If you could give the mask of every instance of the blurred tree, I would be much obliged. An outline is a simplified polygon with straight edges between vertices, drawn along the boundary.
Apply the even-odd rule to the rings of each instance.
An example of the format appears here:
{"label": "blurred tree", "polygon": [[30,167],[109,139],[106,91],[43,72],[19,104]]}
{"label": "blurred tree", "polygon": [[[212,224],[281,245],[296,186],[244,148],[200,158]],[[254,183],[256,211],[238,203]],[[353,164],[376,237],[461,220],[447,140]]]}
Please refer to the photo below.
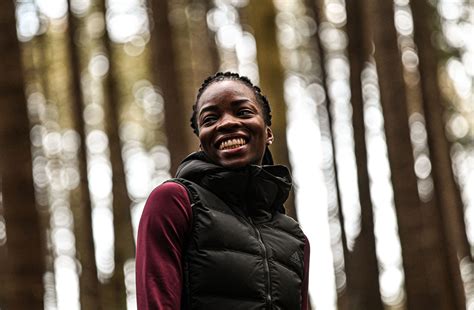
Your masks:
{"label": "blurred tree", "polygon": [[[51,245],[50,230],[51,216],[49,201],[49,182],[44,182],[45,178],[41,184],[35,181],[35,198],[39,215],[39,221],[43,248],[46,249],[44,254],[45,260],[45,273],[43,282],[45,289],[45,299],[56,300],[56,292],[54,289],[54,259],[55,253]],[[44,35],[40,35],[27,42],[20,45],[22,54],[23,68],[23,74],[25,78],[26,90],[26,97],[31,96],[31,93],[41,94],[38,98],[42,103],[46,103],[43,86],[47,77],[43,70],[39,69],[47,66],[44,61]],[[36,171],[36,178],[40,178],[45,171],[46,159],[44,144],[32,143],[32,159],[35,164],[35,158],[42,158],[36,161],[36,165],[33,165],[34,177]],[[38,106],[32,109],[28,109],[29,124],[31,129],[30,134],[30,139],[35,136],[33,128],[42,128],[42,118],[44,121],[44,113],[41,113],[41,108],[37,109]],[[40,135],[36,134],[37,139],[39,135],[42,138],[45,131]],[[38,102],[33,103],[30,107],[35,106]]]}
{"label": "blurred tree", "polygon": [[31,146],[29,136],[29,127],[19,46],[16,34],[15,9],[13,1],[5,1],[0,4],[0,65],[2,72],[0,79],[0,159],[1,197],[4,208],[4,215],[6,226],[7,243],[1,247],[6,247],[6,255],[0,258],[2,263],[0,286],[0,307],[7,309],[42,309],[44,293],[42,279],[44,271],[44,258],[41,245],[38,214],[36,209],[32,175]]}
{"label": "blurred tree", "polygon": [[180,162],[190,151],[190,143],[191,135],[188,126],[189,122],[184,105],[185,96],[180,90],[176,65],[178,60],[174,48],[174,38],[169,21],[169,17],[168,1],[151,1],[150,6],[152,10],[151,48],[152,50],[153,72],[155,79],[161,90],[165,104],[165,123],[167,138],[167,142],[171,157],[171,173],[175,172]]}
{"label": "blurred tree", "polygon": [[[336,271],[343,280],[338,280],[338,275],[336,274],[337,307],[342,310],[349,309],[350,305],[357,307],[362,300],[355,296],[350,296],[350,294],[356,295],[355,290],[350,287],[352,279],[348,279],[350,273],[354,272],[351,267],[351,259],[347,242],[346,233],[344,223],[345,222],[342,207],[340,181],[338,175],[338,167],[336,159],[337,150],[335,145],[336,143],[334,138],[337,133],[334,132],[334,115],[337,111],[336,108],[330,109],[335,103],[331,101],[328,88],[329,80],[327,72],[327,63],[330,57],[330,53],[329,48],[324,48],[320,38],[321,30],[315,35],[315,43],[314,48],[318,50],[321,56],[321,77],[326,96],[325,102],[326,106],[328,123],[328,131],[326,134],[330,135],[331,147],[332,151],[333,173],[326,176],[327,179],[334,177],[335,188],[337,203],[337,218],[340,229],[340,242],[342,247],[343,257],[343,267],[337,272],[339,263],[337,259],[333,258],[333,264]],[[324,25],[329,25],[325,11],[325,0],[307,0],[309,6],[312,10],[318,25],[318,29],[322,29]],[[338,233],[332,233],[331,240],[332,243],[336,240]],[[334,244],[332,244],[332,251],[336,248]],[[326,180],[326,184],[329,184],[330,180]]]}
{"label": "blurred tree", "polygon": [[171,172],[173,176],[181,160],[191,152],[197,151],[198,141],[191,129],[189,124],[196,93],[205,77],[212,74],[218,70],[219,58],[217,54],[215,43],[211,38],[206,22],[206,14],[209,7],[208,1],[202,0],[176,0],[172,1],[150,1],[153,20],[151,47],[153,54],[154,73],[155,79],[162,92],[165,104],[165,121],[168,140],[168,145],[171,155]]}
{"label": "blurred tree", "polygon": [[347,19],[348,49],[350,70],[351,101],[353,110],[352,121],[354,132],[354,143],[357,168],[359,195],[361,210],[360,233],[356,240],[352,251],[348,251],[346,259],[347,291],[350,309],[383,309],[380,294],[378,275],[378,266],[375,249],[375,242],[373,216],[367,161],[367,147],[365,139],[365,130],[364,107],[362,92],[361,74],[365,64],[369,59],[371,52],[371,35],[366,14],[367,5],[363,1],[350,0],[346,1]]}
{"label": "blurred tree", "polygon": [[[113,273],[112,278],[104,283],[107,292],[107,296],[104,303],[104,309],[126,309],[127,307],[124,267],[127,261],[134,258],[135,254],[135,248],[130,210],[131,202],[127,189],[125,174],[125,167],[122,155],[122,147],[119,134],[120,130],[121,109],[117,86],[118,82],[117,72],[114,67],[114,50],[108,34],[104,33],[101,44],[105,55],[109,58],[110,68],[108,74],[105,78],[105,119],[107,126],[107,134],[109,138],[110,156],[110,160],[112,167],[112,183],[114,235],[114,255],[115,267]],[[105,21],[106,10],[105,1],[100,0],[97,10],[102,15]]]}
{"label": "blurred tree", "polygon": [[367,6],[370,12],[368,16],[373,34],[375,49],[375,59],[379,78],[381,98],[385,124],[385,129],[394,193],[402,251],[403,263],[405,275],[408,309],[453,309],[454,302],[453,298],[452,283],[447,272],[447,262],[441,248],[446,244],[440,232],[439,219],[436,213],[420,202],[417,190],[417,181],[414,169],[414,162],[412,148],[410,141],[410,130],[409,126],[406,94],[394,20],[393,2],[373,2]]}
{"label": "blurred tree", "polygon": [[[274,6],[271,0],[263,0],[258,2],[250,1],[248,5],[242,9],[242,24],[248,24],[253,30],[257,46],[257,61],[259,70],[260,82],[259,84],[268,99],[272,109],[272,130],[275,137],[275,142],[270,148],[274,157],[275,163],[284,165],[290,167],[286,137],[286,107],[283,88],[284,78],[284,71],[280,59],[279,51],[276,39],[275,10]],[[296,219],[296,214],[294,202],[294,193],[292,191],[285,205],[288,214]]]}
{"label": "blurred tree", "polygon": [[435,52],[436,48],[432,43],[432,36],[426,34],[435,32],[436,19],[435,8],[427,1],[413,1],[411,5],[413,13],[415,32],[415,42],[418,49],[421,90],[431,156],[432,169],[434,184],[434,193],[437,204],[442,230],[445,237],[444,244],[448,261],[451,285],[454,297],[456,310],[465,308],[466,300],[462,281],[460,261],[466,258],[472,265],[472,259],[466,233],[461,196],[453,175],[448,142],[444,131],[442,98],[438,83],[438,60]]}
{"label": "blurred tree", "polygon": [[[92,211],[87,178],[87,167],[86,144],[85,132],[83,116],[83,99],[81,85],[81,74],[80,51],[76,41],[79,36],[78,27],[79,19],[70,11],[68,22],[68,36],[67,38],[69,45],[67,52],[70,57],[70,64],[72,101],[71,105],[73,117],[73,126],[80,138],[80,144],[78,156],[78,165],[80,177],[79,192],[76,198],[77,203],[71,206],[74,216],[74,227],[75,231],[77,256],[81,264],[81,271],[79,279],[80,297],[81,306],[85,309],[91,309],[96,307],[99,303],[99,286],[97,274],[92,227]],[[71,1],[69,0],[69,8],[71,8]]]}
{"label": "blurred tree", "polygon": [[211,0],[187,0],[186,12],[187,20],[187,27],[189,30],[190,47],[192,51],[193,57],[186,57],[191,64],[193,76],[193,81],[192,85],[193,96],[184,102],[188,106],[194,101],[197,91],[206,76],[213,74],[219,70],[220,61],[215,40],[207,24],[207,13],[212,7]]}
{"label": "blurred tree", "polygon": [[109,100],[106,109],[107,128],[109,140],[110,154],[110,159],[112,166],[112,171],[113,175],[112,179],[113,187],[112,191],[113,201],[114,242],[114,262],[115,266],[111,280],[106,280],[104,284],[106,297],[103,301],[104,310],[115,304],[114,309],[126,309],[126,292],[124,276],[124,266],[128,259],[134,259],[135,248],[131,223],[131,218],[130,209],[131,201],[128,195],[125,178],[124,165],[119,135],[119,117],[116,105],[117,101],[114,95],[115,89],[113,78],[113,72],[108,83],[108,92]]}

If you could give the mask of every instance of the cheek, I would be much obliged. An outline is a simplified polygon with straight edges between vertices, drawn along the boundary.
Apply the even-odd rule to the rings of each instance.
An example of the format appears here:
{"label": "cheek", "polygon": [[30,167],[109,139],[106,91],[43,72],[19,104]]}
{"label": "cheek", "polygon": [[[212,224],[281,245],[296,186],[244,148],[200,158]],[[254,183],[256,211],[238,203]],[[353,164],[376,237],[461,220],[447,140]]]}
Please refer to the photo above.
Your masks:
{"label": "cheek", "polygon": [[268,134],[267,129],[267,128],[263,122],[261,123],[259,122],[255,127],[255,131],[257,134],[259,140],[262,140],[258,142],[263,142],[261,143],[266,144],[267,134]]}
{"label": "cheek", "polygon": [[209,148],[210,139],[210,135],[207,130],[203,129],[200,129],[200,132],[198,136],[201,146],[201,148],[205,149]]}

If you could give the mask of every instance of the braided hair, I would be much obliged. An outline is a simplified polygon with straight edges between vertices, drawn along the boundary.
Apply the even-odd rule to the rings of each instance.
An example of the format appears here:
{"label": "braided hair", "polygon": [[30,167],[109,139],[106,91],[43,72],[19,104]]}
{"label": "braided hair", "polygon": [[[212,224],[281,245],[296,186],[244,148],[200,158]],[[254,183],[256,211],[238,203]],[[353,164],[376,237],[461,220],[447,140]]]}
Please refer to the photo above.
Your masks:
{"label": "braided hair", "polygon": [[253,91],[258,102],[262,108],[264,121],[267,126],[271,126],[271,109],[268,101],[266,97],[262,94],[261,89],[257,86],[253,85],[249,78],[245,76],[241,76],[237,73],[230,72],[218,72],[206,78],[199,89],[197,95],[196,100],[192,107],[193,110],[192,115],[190,120],[193,131],[196,135],[199,135],[199,130],[197,122],[197,104],[203,93],[210,85],[216,82],[227,80],[239,81],[248,87]]}

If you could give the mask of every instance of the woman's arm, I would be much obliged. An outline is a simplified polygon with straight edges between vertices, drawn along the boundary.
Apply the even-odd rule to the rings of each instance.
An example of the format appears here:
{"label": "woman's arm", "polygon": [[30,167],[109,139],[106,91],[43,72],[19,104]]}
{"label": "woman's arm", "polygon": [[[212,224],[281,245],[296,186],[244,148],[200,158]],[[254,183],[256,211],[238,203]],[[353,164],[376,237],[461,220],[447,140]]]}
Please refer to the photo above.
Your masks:
{"label": "woman's arm", "polygon": [[159,186],[150,194],[143,211],[140,221],[138,232],[136,256],[136,278],[137,302],[139,310],[151,310],[180,309],[182,289],[182,281],[183,266],[182,262],[183,248],[191,228],[192,212],[188,195],[186,190],[182,185],[172,182],[168,182]]}
{"label": "woman's arm", "polygon": [[310,251],[310,246],[309,241],[305,235],[304,261],[304,275],[302,289],[301,293],[302,299],[302,310],[308,310],[309,308],[308,284],[309,280],[309,273]]}

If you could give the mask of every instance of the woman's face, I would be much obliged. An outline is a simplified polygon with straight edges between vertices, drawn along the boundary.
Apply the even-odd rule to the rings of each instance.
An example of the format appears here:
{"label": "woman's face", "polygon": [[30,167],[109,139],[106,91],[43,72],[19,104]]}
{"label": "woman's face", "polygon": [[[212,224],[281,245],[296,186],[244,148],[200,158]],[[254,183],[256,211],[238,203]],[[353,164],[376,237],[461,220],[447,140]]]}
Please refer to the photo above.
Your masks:
{"label": "woman's face", "polygon": [[225,80],[212,83],[202,94],[197,104],[197,120],[199,131],[199,137],[202,149],[210,158],[215,163],[228,168],[237,168],[252,164],[261,165],[266,145],[273,137],[271,129],[265,124],[262,109],[251,89],[241,82],[233,80]]}

